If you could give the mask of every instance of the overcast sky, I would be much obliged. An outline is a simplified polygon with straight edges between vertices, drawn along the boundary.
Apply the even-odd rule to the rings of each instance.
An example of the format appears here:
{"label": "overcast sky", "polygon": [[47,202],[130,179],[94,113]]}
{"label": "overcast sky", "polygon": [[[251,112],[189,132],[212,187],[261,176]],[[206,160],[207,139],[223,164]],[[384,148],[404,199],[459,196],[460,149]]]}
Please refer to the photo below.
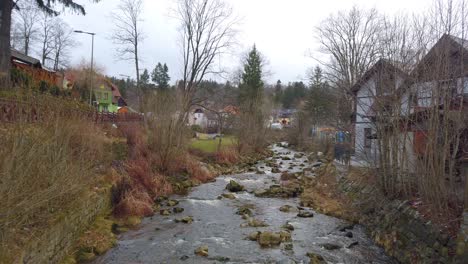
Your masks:
{"label": "overcast sky", "polygon": [[[267,81],[274,82],[279,79],[284,83],[301,80],[305,77],[308,69],[318,64],[306,54],[310,51],[317,54],[318,47],[314,29],[321,21],[339,10],[349,9],[354,5],[366,8],[377,8],[381,13],[392,14],[399,12],[417,13],[424,7],[430,5],[431,0],[226,0],[232,5],[235,13],[242,18],[238,40],[240,45],[235,51],[238,55],[221,62],[231,68],[238,67],[240,61],[239,57],[255,43],[258,48],[268,58],[270,75]],[[142,29],[147,37],[140,47],[141,51],[142,68],[147,68],[150,72],[157,62],[164,62],[168,65],[172,82],[180,77],[180,55],[177,43],[177,21],[171,17],[171,10],[174,6],[175,0],[144,0],[144,8]],[[67,13],[63,14],[63,19],[68,22],[73,29],[89,31],[97,33],[95,41],[95,59],[98,64],[104,67],[106,74],[115,76],[124,75],[136,76],[133,63],[129,61],[116,61],[115,47],[109,37],[112,31],[112,21],[109,17],[110,12],[116,8],[119,0],[103,0],[97,4],[91,4],[86,0],[80,0],[86,5],[87,16],[74,15]],[[91,46],[91,38],[86,35],[76,35],[81,44],[73,53],[72,64],[78,63],[84,58],[89,61]]]}

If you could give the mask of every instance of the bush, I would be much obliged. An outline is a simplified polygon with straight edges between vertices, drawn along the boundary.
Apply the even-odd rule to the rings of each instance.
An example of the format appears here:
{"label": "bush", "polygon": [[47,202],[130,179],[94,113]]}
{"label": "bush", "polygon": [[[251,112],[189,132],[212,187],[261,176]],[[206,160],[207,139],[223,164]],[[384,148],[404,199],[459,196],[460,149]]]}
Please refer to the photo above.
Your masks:
{"label": "bush", "polygon": [[11,80],[14,86],[18,86],[20,87],[27,88],[31,87],[32,83],[32,76],[27,73],[25,73],[25,72],[15,68],[12,68],[11,71]]}
{"label": "bush", "polygon": [[197,125],[192,125],[191,128],[192,131],[201,133],[202,131],[203,133],[203,128],[202,130],[201,126]]}

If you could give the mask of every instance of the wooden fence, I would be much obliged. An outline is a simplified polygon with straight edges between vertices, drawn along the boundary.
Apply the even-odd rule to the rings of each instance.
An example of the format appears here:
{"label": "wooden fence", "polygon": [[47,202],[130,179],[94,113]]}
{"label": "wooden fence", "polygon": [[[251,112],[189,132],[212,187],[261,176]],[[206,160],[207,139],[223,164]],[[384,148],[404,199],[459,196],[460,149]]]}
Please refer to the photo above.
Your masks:
{"label": "wooden fence", "polygon": [[136,113],[106,113],[90,110],[89,111],[76,109],[68,107],[57,107],[36,103],[24,102],[17,100],[0,99],[0,123],[6,123],[27,122],[31,123],[38,122],[42,122],[53,119],[58,117],[82,119],[99,124],[100,123],[115,123],[138,122],[143,122],[144,118],[142,114]]}

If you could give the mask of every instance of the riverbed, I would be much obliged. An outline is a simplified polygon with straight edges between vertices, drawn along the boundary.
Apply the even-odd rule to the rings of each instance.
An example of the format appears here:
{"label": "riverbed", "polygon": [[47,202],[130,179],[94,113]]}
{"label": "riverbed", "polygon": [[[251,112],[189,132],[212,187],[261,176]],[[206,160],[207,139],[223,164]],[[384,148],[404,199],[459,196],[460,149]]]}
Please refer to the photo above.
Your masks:
{"label": "riverbed", "polygon": [[[254,195],[255,190],[266,189],[272,185],[281,183],[280,177],[281,173],[272,173],[267,161],[256,163],[256,171],[242,174],[220,176],[213,182],[196,187],[186,196],[174,196],[169,198],[179,201],[178,207],[184,208],[183,212],[166,216],[158,214],[143,220],[140,228],[121,235],[117,246],[92,263],[98,264],[107,263],[238,263],[310,263],[307,253],[319,255],[328,263],[396,263],[393,259],[385,255],[384,251],[367,236],[363,227],[332,217],[320,214],[306,208],[299,208],[299,198],[261,198]],[[271,148],[276,155],[268,160],[277,163],[280,171],[297,172],[313,165],[319,165],[309,163],[306,156],[282,146],[276,146]],[[277,232],[284,229],[285,223],[294,228],[291,232],[292,241],[276,246],[266,248],[246,238],[254,231],[268,231]],[[246,220],[240,215],[236,214],[238,208],[246,205],[252,209],[252,218],[265,222],[269,226],[263,227],[245,227]],[[224,188],[232,179],[245,187],[246,191],[234,193],[235,199],[219,198],[222,193],[230,193]],[[208,246],[208,256],[198,256],[193,252],[201,246]],[[313,217],[308,218],[298,217],[298,209],[313,212]],[[190,215],[194,221],[187,224],[176,220]],[[278,209],[285,205],[289,205],[294,209],[284,213]],[[311,172],[307,177],[314,177]]]}

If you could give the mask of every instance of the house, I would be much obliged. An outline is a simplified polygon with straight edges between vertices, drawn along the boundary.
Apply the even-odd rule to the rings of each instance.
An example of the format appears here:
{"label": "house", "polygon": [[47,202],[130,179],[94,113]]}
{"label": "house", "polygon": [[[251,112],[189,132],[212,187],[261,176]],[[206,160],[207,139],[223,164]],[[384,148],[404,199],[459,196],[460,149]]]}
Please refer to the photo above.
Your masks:
{"label": "house", "polygon": [[190,126],[198,126],[204,129],[207,127],[208,123],[208,119],[205,113],[205,110],[201,108],[197,108],[190,112],[189,115],[188,122]]}
{"label": "house", "polygon": [[[445,124],[450,124],[453,128],[460,127],[459,123],[466,124],[468,112],[468,41],[457,37],[445,34],[439,40],[415,68],[412,72],[410,76],[405,82],[405,88],[402,97],[402,103],[404,112],[402,114],[408,122],[409,126],[406,132],[414,134],[413,147],[413,151],[416,159],[421,159],[426,152],[426,145],[428,140],[438,140],[430,138],[428,131],[431,124],[429,118],[435,114],[441,120],[445,120]],[[468,153],[467,128],[464,124],[464,131],[458,131],[461,133],[459,147],[458,159],[464,163],[468,160]],[[461,113],[461,117],[453,118],[456,113]]]}
{"label": "house", "polygon": [[360,159],[363,159],[371,163],[377,162],[379,156],[377,140],[378,133],[376,123],[381,116],[385,113],[392,104],[398,102],[398,90],[406,78],[406,74],[387,60],[381,59],[371,67],[351,89],[355,97],[355,111],[353,123],[354,144],[355,156]]}
{"label": "house", "polygon": [[[106,77],[100,77],[95,81],[95,86],[99,87],[93,90],[95,101],[98,111],[102,112],[106,112],[117,113],[122,107],[126,107],[127,105],[118,88],[115,84],[111,83]],[[125,110],[119,111],[124,112]]]}
{"label": "house", "polygon": [[60,74],[56,72],[43,67],[43,66],[39,60],[30,56],[24,54],[14,49],[11,49],[11,61],[13,69],[16,69],[27,74],[31,76],[33,82],[38,82],[43,81],[47,83],[52,86],[59,85],[62,78]]}

